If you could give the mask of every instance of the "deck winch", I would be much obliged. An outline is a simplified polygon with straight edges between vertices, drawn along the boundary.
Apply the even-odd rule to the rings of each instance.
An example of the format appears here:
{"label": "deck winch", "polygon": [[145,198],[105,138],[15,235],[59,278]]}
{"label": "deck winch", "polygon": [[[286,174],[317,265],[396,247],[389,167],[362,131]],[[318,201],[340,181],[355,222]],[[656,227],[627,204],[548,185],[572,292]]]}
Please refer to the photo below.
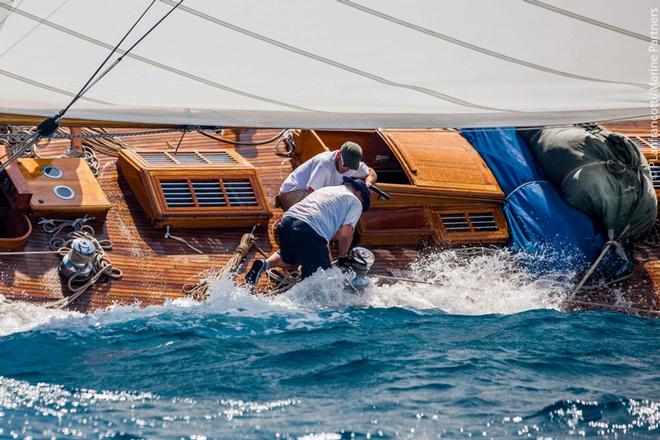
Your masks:
{"label": "deck winch", "polygon": [[348,253],[348,267],[353,271],[355,275],[350,283],[356,290],[362,290],[370,285],[370,281],[367,275],[375,261],[375,256],[371,251],[363,247],[355,247]]}
{"label": "deck winch", "polygon": [[[46,307],[55,308],[67,307],[88,289],[103,279],[117,280],[123,277],[123,272],[119,269],[114,267],[106,255],[106,250],[112,249],[112,242],[106,239],[100,240],[96,238],[94,228],[87,224],[92,218],[86,216],[75,220],[49,219],[43,218],[38,221],[45,233],[52,235],[49,244],[50,250],[59,254],[63,258],[58,267],[59,273],[63,286],[68,290],[69,294],[58,300],[45,304]],[[74,229],[64,236],[60,236],[66,227]]]}
{"label": "deck winch", "polygon": [[94,255],[98,252],[93,241],[86,238],[75,238],[71,243],[71,247],[63,257],[62,261],[59,267],[60,276],[64,283],[68,285],[69,281],[80,283],[87,281],[92,275],[94,266]]}

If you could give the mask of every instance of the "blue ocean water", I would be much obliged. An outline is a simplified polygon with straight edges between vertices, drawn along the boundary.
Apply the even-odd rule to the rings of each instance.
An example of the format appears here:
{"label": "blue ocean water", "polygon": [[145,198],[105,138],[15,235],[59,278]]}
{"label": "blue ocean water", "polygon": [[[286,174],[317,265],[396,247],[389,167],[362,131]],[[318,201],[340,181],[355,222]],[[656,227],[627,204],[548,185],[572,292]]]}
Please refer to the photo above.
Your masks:
{"label": "blue ocean water", "polygon": [[160,307],[119,307],[89,315],[57,314],[32,306],[0,305],[0,403],[0,438],[225,438],[229,439],[476,438],[657,438],[660,431],[660,322],[613,312],[560,312],[552,308],[562,288],[558,280],[534,280],[523,273],[511,273],[505,258],[488,257],[472,266],[452,267],[451,261],[440,259],[442,287],[399,285],[375,288],[360,298],[341,291],[334,279],[315,280],[280,298],[256,298],[224,281],[217,284],[211,298],[201,306],[183,300]]}

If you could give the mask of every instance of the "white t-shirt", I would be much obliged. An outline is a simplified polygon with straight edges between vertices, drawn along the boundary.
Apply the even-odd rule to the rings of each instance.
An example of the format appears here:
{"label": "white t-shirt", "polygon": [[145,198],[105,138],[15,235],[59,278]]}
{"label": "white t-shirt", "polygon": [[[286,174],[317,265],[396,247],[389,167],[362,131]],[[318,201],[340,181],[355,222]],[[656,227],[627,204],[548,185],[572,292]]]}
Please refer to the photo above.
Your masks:
{"label": "white t-shirt", "polygon": [[293,171],[286,179],[280,188],[280,192],[289,192],[298,189],[306,191],[310,187],[315,190],[325,187],[341,185],[343,182],[343,176],[365,178],[369,175],[369,168],[361,161],[357,170],[348,170],[345,174],[338,173],[335,163],[335,156],[339,151],[329,151],[318,154],[302,164]]}
{"label": "white t-shirt", "polygon": [[329,242],[341,226],[349,224],[355,228],[362,213],[362,204],[358,197],[344,185],[325,187],[315,191],[289,209],[282,218],[292,217],[308,224],[312,229]]}

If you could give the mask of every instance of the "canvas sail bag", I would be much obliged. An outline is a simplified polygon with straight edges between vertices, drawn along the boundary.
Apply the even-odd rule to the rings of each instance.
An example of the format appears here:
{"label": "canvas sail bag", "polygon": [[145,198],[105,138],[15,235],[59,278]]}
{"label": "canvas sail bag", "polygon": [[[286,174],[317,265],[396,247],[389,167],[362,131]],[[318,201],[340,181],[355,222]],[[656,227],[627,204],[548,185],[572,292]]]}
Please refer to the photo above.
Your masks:
{"label": "canvas sail bag", "polygon": [[657,200],[653,186],[649,165],[645,158],[628,138],[596,126],[584,127],[569,127],[526,131],[521,134],[525,137],[547,176],[561,191],[568,203],[584,212],[596,221],[603,225],[611,239],[640,238],[653,226],[657,213]]}

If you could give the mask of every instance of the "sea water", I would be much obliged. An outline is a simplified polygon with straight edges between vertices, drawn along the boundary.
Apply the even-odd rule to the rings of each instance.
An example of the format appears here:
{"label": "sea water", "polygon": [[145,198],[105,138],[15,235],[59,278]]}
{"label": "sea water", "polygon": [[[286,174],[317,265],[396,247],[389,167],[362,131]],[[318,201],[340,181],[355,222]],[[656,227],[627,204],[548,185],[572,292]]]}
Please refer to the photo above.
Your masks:
{"label": "sea water", "polygon": [[464,259],[447,250],[413,264],[410,276],[432,284],[399,283],[371,287],[359,296],[343,290],[344,275],[334,271],[320,273],[277,298],[256,297],[227,280],[215,281],[210,298],[200,305],[189,300],[172,301],[158,307],[118,306],[86,315],[0,300],[0,438],[160,438],[293,439],[576,438],[659,438],[660,431],[660,329],[658,321],[611,312],[559,312],[573,274],[532,275],[521,268],[515,258],[505,251]]}

